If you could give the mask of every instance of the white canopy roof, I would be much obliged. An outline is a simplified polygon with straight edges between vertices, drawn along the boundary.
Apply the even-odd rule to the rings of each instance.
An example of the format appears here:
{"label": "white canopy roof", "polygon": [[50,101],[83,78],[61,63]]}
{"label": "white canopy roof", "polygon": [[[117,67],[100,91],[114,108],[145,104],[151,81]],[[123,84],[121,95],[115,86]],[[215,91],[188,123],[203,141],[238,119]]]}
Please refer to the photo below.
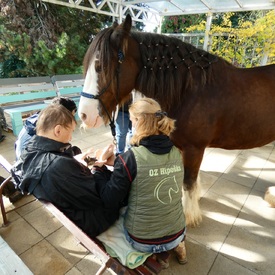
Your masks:
{"label": "white canopy roof", "polygon": [[[170,0],[147,0],[149,1],[134,0],[135,3],[142,2],[147,2],[147,4],[158,12],[162,16],[172,15],[193,14],[198,14],[211,12],[212,13],[222,12],[237,11],[263,10],[268,9],[275,9],[275,1],[271,0]],[[130,2],[129,0],[125,2]]]}
{"label": "white canopy roof", "polygon": [[[162,16],[170,16],[174,15],[212,13],[241,11],[264,10],[270,10],[275,9],[275,0],[91,0],[87,1],[79,0],[42,0],[45,2],[57,4],[80,9],[86,10],[97,13],[109,15],[117,18],[120,23],[128,12],[131,14],[134,21],[153,23],[157,23]],[[139,7],[134,4],[144,4]]]}

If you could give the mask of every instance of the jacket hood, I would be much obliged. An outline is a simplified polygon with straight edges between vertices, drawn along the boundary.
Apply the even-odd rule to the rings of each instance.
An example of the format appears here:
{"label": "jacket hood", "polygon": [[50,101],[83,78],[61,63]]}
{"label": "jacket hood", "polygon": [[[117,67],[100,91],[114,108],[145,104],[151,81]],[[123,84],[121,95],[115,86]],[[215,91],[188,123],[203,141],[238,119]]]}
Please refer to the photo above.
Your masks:
{"label": "jacket hood", "polygon": [[141,145],[145,146],[148,150],[155,154],[164,154],[169,153],[171,149],[173,146],[173,144],[169,137],[165,135],[154,135],[144,138],[140,141],[140,145]]}

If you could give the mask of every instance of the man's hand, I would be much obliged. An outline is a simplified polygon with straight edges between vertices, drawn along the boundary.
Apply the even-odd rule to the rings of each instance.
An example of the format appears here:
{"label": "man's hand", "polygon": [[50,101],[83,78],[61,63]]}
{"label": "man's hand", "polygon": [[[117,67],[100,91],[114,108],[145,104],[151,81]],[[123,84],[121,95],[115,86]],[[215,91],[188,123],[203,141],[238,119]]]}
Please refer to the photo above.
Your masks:
{"label": "man's hand", "polygon": [[89,149],[85,152],[81,154],[75,155],[74,158],[81,163],[86,166],[88,166],[93,165],[96,160],[94,156],[94,152],[93,148],[91,148]]}

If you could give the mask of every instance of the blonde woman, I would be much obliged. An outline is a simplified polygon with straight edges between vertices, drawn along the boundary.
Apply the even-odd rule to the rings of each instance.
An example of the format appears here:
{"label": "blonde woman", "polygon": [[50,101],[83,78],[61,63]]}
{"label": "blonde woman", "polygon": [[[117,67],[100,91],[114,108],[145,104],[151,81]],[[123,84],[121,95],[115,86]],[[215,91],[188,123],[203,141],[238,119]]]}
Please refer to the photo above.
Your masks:
{"label": "blonde woman", "polygon": [[[186,253],[184,242],[185,234],[185,217],[183,212],[182,199],[183,167],[181,154],[178,149],[174,146],[169,137],[175,128],[175,121],[167,116],[165,112],[161,110],[160,106],[155,100],[148,98],[142,98],[131,105],[129,109],[130,117],[134,130],[131,142],[132,148],[117,157],[115,161],[113,173],[109,179],[103,166],[95,168],[95,174],[97,189],[106,207],[116,207],[126,204],[127,208],[124,219],[124,225],[126,238],[135,249],[144,252],[159,253],[164,251],[175,250],[179,264],[184,264],[187,262]],[[169,263],[165,263],[167,268]]]}

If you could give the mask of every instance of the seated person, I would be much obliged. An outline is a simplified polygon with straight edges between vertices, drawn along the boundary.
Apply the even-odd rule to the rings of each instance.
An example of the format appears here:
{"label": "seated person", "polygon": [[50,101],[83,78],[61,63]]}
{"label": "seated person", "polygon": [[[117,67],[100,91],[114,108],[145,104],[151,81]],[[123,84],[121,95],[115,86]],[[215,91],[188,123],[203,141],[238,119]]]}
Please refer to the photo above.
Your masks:
{"label": "seated person", "polygon": [[[16,160],[18,160],[24,148],[25,148],[32,136],[36,134],[36,124],[38,119],[39,113],[39,112],[34,114],[25,120],[24,125],[18,136],[16,143],[15,141]],[[60,104],[67,108],[74,115],[75,115],[77,111],[77,107],[74,101],[71,99],[67,97],[56,97],[52,100],[51,104]],[[82,152],[77,151],[77,154]]]}
{"label": "seated person", "polygon": [[[182,202],[182,192],[184,171],[181,153],[173,144],[169,137],[175,128],[175,121],[167,116],[165,112],[161,111],[160,105],[154,100],[149,98],[144,98],[134,102],[129,108],[130,116],[134,130],[133,137],[131,141],[132,147],[127,151],[119,156],[115,159],[113,172],[110,178],[106,168],[100,168],[94,166],[97,189],[103,201],[105,206],[119,208],[122,200],[128,199],[128,203],[124,218],[124,226],[126,238],[135,249],[142,252],[157,253],[174,249],[176,253],[179,264],[184,264],[187,262],[185,245],[184,241],[185,237],[185,217]],[[169,263],[165,263],[166,268]]]}
{"label": "seated person", "polygon": [[[36,134],[36,124],[38,119],[39,113],[39,112],[34,114],[25,120],[24,125],[18,136],[18,138],[16,142],[15,143],[15,147],[16,159],[17,161],[20,157],[23,151],[32,137],[32,136]],[[14,203],[23,197],[22,193],[20,191],[16,190],[14,184],[10,181],[4,188],[3,193],[5,196],[9,198],[10,202]],[[68,97],[56,97],[52,100],[51,104],[60,104],[67,108],[74,115],[75,115],[77,111],[77,107],[74,101]],[[81,151],[78,147],[74,146],[73,148],[74,154],[79,154],[82,152]]]}
{"label": "seated person", "polygon": [[[76,121],[72,113],[63,106],[59,104],[55,104],[47,107],[40,112],[36,127],[36,134],[29,142],[20,159],[12,168],[12,175],[18,187],[22,192],[32,194],[38,199],[42,199],[51,202],[58,208],[79,227],[90,236],[94,237],[104,231],[116,221],[119,215],[119,205],[116,207],[105,205],[101,199],[96,188],[95,179],[89,168],[75,159],[70,142],[76,126]],[[98,164],[102,165],[109,162],[103,159],[114,158],[113,147],[109,146],[102,154],[103,160]]]}

